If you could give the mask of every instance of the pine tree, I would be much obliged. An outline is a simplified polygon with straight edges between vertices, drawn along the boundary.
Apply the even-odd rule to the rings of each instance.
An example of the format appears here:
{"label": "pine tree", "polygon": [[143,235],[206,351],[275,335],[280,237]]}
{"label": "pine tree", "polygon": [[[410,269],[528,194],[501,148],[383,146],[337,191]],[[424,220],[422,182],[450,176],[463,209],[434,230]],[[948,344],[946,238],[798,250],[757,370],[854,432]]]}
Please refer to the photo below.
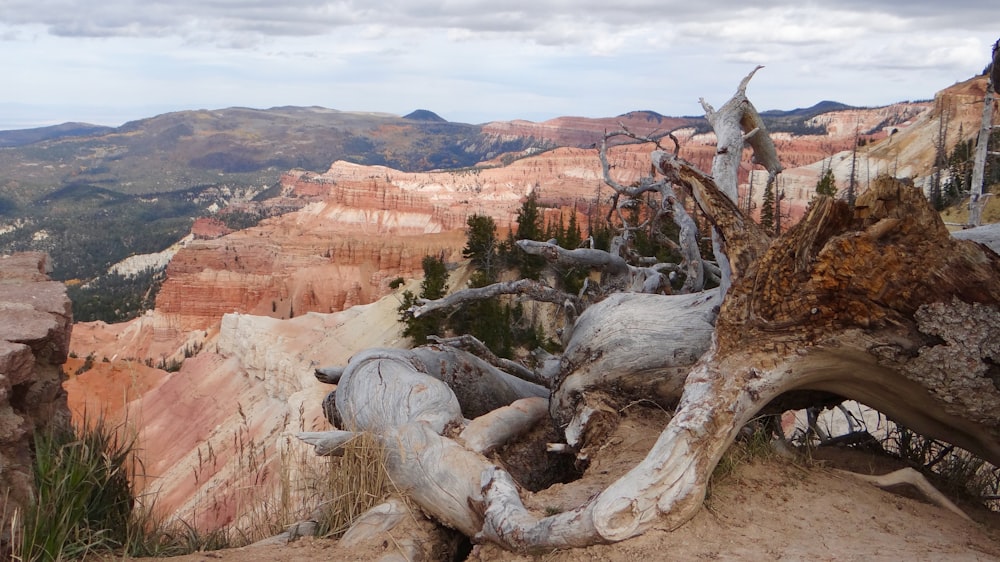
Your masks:
{"label": "pine tree", "polygon": [[[517,215],[517,229],[513,237],[517,240],[541,240],[543,237],[541,216],[537,201],[537,190],[531,193],[522,205]],[[545,264],[544,259],[540,256],[529,255],[514,249],[515,262],[518,267],[523,278],[532,279],[538,279]]]}
{"label": "pine tree", "polygon": [[[402,303],[398,309],[399,318],[406,326],[403,331],[403,336],[411,338],[415,345],[422,345],[428,342],[428,336],[443,333],[444,316],[442,311],[435,311],[415,318],[407,311],[417,303],[418,299],[411,291],[404,291]],[[431,300],[442,298],[446,295],[448,290],[447,281],[448,275],[446,266],[442,257],[424,256],[422,263],[424,274],[424,279],[421,284],[420,298]]]}
{"label": "pine tree", "polygon": [[562,246],[568,249],[574,249],[579,247],[582,242],[582,234],[577,219],[577,214],[575,206],[570,216],[568,225],[564,236],[566,237],[561,242]]}
{"label": "pine tree", "polygon": [[764,190],[763,195],[762,206],[760,216],[760,224],[769,234],[773,232],[774,228],[774,206],[775,202],[773,186],[773,182],[768,182]]}
{"label": "pine tree", "polygon": [[837,188],[836,187],[836,181],[831,167],[827,167],[821,177],[818,181],[816,187],[816,195],[818,196],[823,195],[832,197],[836,195]]}
{"label": "pine tree", "polygon": [[489,279],[488,284],[496,281],[501,265],[499,242],[497,237],[496,224],[492,217],[476,214],[467,219],[467,243],[463,251],[463,256],[470,259],[472,265]]}
{"label": "pine tree", "polygon": [[848,180],[848,184],[844,194],[845,199],[849,205],[854,206],[858,193],[857,184],[857,155],[859,146],[861,146],[860,129],[860,121],[856,126],[855,136],[853,145],[850,172]]}

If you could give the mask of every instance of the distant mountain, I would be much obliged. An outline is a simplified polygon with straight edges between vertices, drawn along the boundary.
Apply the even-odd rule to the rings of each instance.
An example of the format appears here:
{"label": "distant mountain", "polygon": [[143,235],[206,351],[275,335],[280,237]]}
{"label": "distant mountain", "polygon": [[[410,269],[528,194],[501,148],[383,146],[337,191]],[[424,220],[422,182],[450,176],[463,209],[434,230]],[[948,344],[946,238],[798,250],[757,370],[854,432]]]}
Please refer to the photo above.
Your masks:
{"label": "distant mountain", "polygon": [[[116,128],[74,123],[29,130],[0,132],[0,254],[25,250],[45,250],[53,256],[55,280],[90,280],[130,254],[159,252],[189,232],[193,220],[227,205],[276,196],[279,176],[292,168],[323,173],[336,161],[373,166],[384,166],[405,172],[468,168],[487,161],[491,166],[560,146],[594,148],[606,132],[624,125],[638,135],[707,128],[705,117],[670,117],[647,109],[605,118],[561,117],[538,123],[521,120],[486,123],[482,125],[449,122],[429,110],[419,109],[402,117],[386,113],[348,112],[313,106],[179,111],[133,121]],[[764,112],[770,130],[806,134],[825,134],[827,125],[806,123],[812,116],[848,106],[823,101],[812,108]],[[701,150],[696,143],[684,149],[699,166],[712,157],[712,149]],[[240,218],[241,227],[262,217],[252,213]]]}
{"label": "distant mountain", "polygon": [[828,100],[824,100],[808,108],[798,108],[791,110],[769,110],[760,112],[761,116],[769,118],[795,117],[807,119],[823,113],[851,109],[855,109],[854,107],[838,102]]}
{"label": "distant mountain", "polygon": [[632,111],[618,116],[619,118],[627,120],[635,120],[644,119],[648,121],[660,123],[669,118],[657,112],[650,110],[642,110],[638,111]]}
{"label": "distant mountain", "polygon": [[[355,113],[317,107],[281,107],[264,110],[241,108],[174,112],[130,122],[116,128],[63,128],[63,133],[47,128],[29,135],[25,132],[8,132],[10,149],[0,152],[0,198],[5,196],[24,206],[49,191],[74,183],[88,183],[129,194],[149,194],[217,184],[272,185],[283,171],[295,168],[321,172],[338,160],[370,165],[383,165],[406,171],[467,167],[509,151],[517,151],[540,145],[538,141],[527,139],[500,140],[483,132],[478,125],[450,123],[430,112],[418,111],[407,118],[381,113]],[[31,189],[10,189],[11,182]]]}
{"label": "distant mountain", "polygon": [[447,122],[430,112],[415,112],[409,119],[385,113],[354,113],[318,107],[279,107],[265,110],[242,108],[174,112],[129,122],[117,128],[72,124],[33,130],[0,133],[7,144],[0,150],[0,254],[32,249],[50,252],[53,258],[55,280],[90,279],[100,274],[107,266],[135,253],[159,252],[187,233],[193,220],[235,200],[264,196],[286,170],[299,169],[323,173],[336,161],[385,166],[405,171],[466,168],[504,153],[553,146],[549,141],[530,138],[499,137],[485,132],[477,125]]}
{"label": "distant mountain", "polygon": [[422,109],[418,109],[404,116],[403,119],[428,122],[438,122],[443,123],[447,121],[432,111]]}
{"label": "distant mountain", "polygon": [[17,147],[24,146],[47,140],[56,140],[71,137],[80,137],[101,134],[114,130],[108,127],[83,123],[70,122],[56,125],[38,128],[0,131],[0,148]]}

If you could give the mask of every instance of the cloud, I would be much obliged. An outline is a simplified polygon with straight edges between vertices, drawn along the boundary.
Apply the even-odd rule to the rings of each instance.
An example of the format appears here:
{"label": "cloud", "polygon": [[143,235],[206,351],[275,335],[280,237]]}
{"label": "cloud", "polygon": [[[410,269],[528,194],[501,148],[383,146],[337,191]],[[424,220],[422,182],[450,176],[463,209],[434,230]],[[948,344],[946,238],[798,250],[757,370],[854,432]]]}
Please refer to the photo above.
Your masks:
{"label": "cloud", "polygon": [[697,97],[724,101],[740,78],[756,64],[768,65],[751,87],[758,107],[781,108],[810,105],[823,98],[868,105],[932,95],[938,89],[982,70],[996,36],[1000,5],[982,0],[953,0],[944,8],[938,0],[841,0],[835,3],[795,0],[616,0],[464,0],[328,0],[3,0],[0,5],[0,35],[5,57],[5,89],[0,90],[0,103],[34,103],[54,105],[187,108],[198,107],[305,105],[404,113],[421,106],[449,118],[480,122],[496,118],[613,115],[641,107],[671,114],[698,113]]}

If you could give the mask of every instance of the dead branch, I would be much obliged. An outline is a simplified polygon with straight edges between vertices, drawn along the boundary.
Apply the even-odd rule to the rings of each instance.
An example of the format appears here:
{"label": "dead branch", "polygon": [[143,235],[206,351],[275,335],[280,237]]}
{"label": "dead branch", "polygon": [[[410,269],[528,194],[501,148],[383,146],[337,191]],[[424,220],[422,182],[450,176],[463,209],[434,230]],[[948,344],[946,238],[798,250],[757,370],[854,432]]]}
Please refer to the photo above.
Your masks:
{"label": "dead branch", "polygon": [[429,336],[430,340],[441,345],[454,347],[466,350],[481,358],[492,365],[523,380],[550,388],[554,382],[514,361],[496,356],[484,343],[468,333],[460,336],[445,338],[434,336]]}
{"label": "dead branch", "polygon": [[883,475],[869,475],[841,470],[837,471],[872,484],[880,488],[885,489],[905,484],[912,486],[922,493],[927,500],[936,505],[952,512],[969,522],[973,521],[968,515],[933,486],[923,475],[912,468],[908,467]]}
{"label": "dead branch", "polygon": [[581,304],[577,297],[568,294],[531,279],[520,279],[514,281],[497,283],[479,288],[469,288],[457,291],[440,299],[428,301],[422,299],[421,304],[410,309],[409,313],[416,317],[433,311],[457,307],[465,303],[491,299],[501,295],[518,295],[525,296],[537,302],[545,302],[563,305],[569,304],[571,309],[578,310]]}

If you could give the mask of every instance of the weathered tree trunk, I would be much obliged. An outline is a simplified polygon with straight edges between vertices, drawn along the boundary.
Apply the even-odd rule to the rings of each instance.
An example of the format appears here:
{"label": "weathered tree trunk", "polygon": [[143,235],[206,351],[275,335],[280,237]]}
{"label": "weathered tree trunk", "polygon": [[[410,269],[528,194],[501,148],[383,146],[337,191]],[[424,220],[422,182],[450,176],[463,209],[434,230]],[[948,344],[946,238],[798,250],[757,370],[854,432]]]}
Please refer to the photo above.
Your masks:
{"label": "weathered tree trunk", "polygon": [[[530,427],[530,420],[538,420],[538,398],[548,396],[548,390],[507,375],[475,357],[456,349],[444,346],[428,346],[412,350],[384,349],[370,350],[354,356],[344,369],[321,369],[325,373],[337,372],[336,406],[346,430],[300,433],[300,438],[315,446],[319,454],[336,454],[336,448],[349,438],[352,431],[368,431],[378,436],[387,452],[386,468],[395,485],[440,522],[471,536],[481,529],[482,516],[475,504],[481,496],[479,475],[493,465],[478,452],[503,443]],[[476,445],[476,451],[444,436],[465,428],[468,412],[481,412],[513,423],[483,429],[494,424],[472,421],[465,436]],[[513,402],[517,404],[509,414],[497,414]],[[453,387],[464,397],[460,401]]]}
{"label": "weathered tree trunk", "polygon": [[[716,186],[720,187],[724,196],[738,208],[738,172],[745,144],[749,144],[754,149],[754,161],[764,166],[769,172],[769,183],[773,182],[775,176],[782,171],[775,147],[760,116],[746,95],[746,89],[754,74],[763,67],[758,66],[742,80],[734,96],[716,111],[705,99],[700,100],[709,122],[715,131],[717,138],[717,149],[712,165],[712,175]],[[725,295],[730,285],[730,262],[733,258],[720,234],[719,229],[716,225],[713,229],[713,248],[722,270],[721,295]],[[721,214],[709,214],[717,219],[723,218]],[[654,166],[659,166],[654,155]]]}
{"label": "weathered tree trunk", "polygon": [[[689,295],[619,294],[588,308],[575,322],[548,410],[565,431],[567,444],[583,459],[589,446],[600,443],[617,421],[617,413],[629,400],[651,400],[665,407],[677,402],[675,413],[644,461],[577,509],[542,518],[525,509],[512,476],[481,454],[529,427],[542,412],[547,390],[521,382],[514,384],[496,368],[460,352],[432,347],[410,351],[380,350],[357,355],[344,370],[325,370],[331,383],[339,375],[336,404],[347,429],[376,432],[390,452],[388,466],[394,481],[435,519],[466,534],[522,552],[617,541],[636,536],[655,524],[675,529],[700,509],[711,472],[742,427],[769,406],[803,407],[795,401],[817,393],[861,401],[920,433],[961,446],[993,463],[1000,464],[1000,258],[984,245],[953,238],[918,190],[882,177],[852,205],[824,197],[815,200],[803,222],[772,241],[711,178],[675,156],[657,151],[653,166],[676,186],[689,190],[716,230],[732,270],[730,290]],[[326,451],[332,450],[342,434],[305,436]],[[558,302],[557,294],[531,285],[519,288]],[[760,157],[767,161],[769,146],[760,139]],[[741,143],[762,131],[752,126]],[[566,256],[548,247],[555,260]]]}
{"label": "weathered tree trunk", "polygon": [[487,504],[484,537],[520,551],[626,539],[639,534],[654,523],[673,528],[690,518],[700,507],[711,471],[742,426],[780,395],[797,390],[818,390],[861,401],[921,433],[959,445],[994,463],[1000,462],[1000,392],[993,381],[1000,352],[1000,257],[982,246],[953,239],[918,192],[894,180],[883,179],[861,197],[855,210],[827,198],[818,201],[805,221],[778,241],[735,284],[724,302],[716,328],[717,346],[699,361],[685,381],[683,396],[674,416],[644,461],[583,507],[548,518],[535,519],[512,497],[505,473],[493,471],[486,483]]}
{"label": "weathered tree trunk", "polygon": [[984,194],[984,176],[986,161],[988,153],[988,146],[992,131],[992,120],[994,100],[994,88],[993,79],[989,78],[987,82],[981,125],[977,138],[971,182],[969,226],[976,227],[981,225],[982,212],[989,194]]}

